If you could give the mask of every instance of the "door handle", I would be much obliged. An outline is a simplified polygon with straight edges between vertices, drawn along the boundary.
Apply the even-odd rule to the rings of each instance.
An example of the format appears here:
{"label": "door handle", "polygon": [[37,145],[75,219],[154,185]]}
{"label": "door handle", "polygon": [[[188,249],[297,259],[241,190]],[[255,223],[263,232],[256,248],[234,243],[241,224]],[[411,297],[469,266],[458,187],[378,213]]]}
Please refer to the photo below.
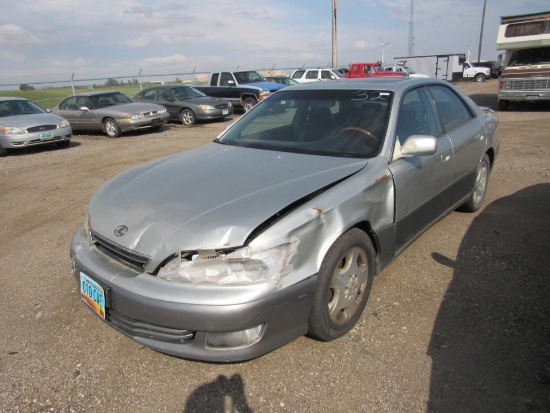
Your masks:
{"label": "door handle", "polygon": [[451,159],[451,155],[447,154],[442,154],[441,157],[441,161],[443,162],[447,162]]}

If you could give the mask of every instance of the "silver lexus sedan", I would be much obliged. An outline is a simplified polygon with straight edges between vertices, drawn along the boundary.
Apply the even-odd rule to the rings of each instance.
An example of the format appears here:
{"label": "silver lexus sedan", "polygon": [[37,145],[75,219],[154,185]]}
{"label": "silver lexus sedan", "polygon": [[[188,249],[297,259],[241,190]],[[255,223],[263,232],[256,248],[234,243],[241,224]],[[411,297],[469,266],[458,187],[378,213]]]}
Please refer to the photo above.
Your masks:
{"label": "silver lexus sedan", "polygon": [[70,255],[79,295],[89,309],[106,323],[144,346],[179,357],[218,362],[231,362],[256,358],[306,334],[320,341],[337,339],[354,327],[367,304],[374,278],[425,229],[453,210],[477,211],[483,204],[491,169],[499,152],[498,121],[491,109],[481,108],[451,84],[435,79],[383,78],[310,83],[282,89],[252,109],[209,144],[137,166],[108,181],[92,196],[84,225],[74,235]]}

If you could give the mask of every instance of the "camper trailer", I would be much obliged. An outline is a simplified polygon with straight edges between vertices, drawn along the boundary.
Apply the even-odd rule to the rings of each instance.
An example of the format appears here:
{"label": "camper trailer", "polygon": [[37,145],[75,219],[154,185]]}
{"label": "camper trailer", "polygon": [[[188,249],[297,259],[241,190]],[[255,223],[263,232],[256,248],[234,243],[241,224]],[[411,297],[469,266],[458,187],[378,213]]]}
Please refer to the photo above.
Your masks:
{"label": "camper trailer", "polygon": [[503,50],[505,55],[503,61],[505,68],[499,82],[498,98],[499,110],[508,110],[510,102],[531,102],[550,101],[550,11],[546,12],[502,17],[497,39],[497,50]]}

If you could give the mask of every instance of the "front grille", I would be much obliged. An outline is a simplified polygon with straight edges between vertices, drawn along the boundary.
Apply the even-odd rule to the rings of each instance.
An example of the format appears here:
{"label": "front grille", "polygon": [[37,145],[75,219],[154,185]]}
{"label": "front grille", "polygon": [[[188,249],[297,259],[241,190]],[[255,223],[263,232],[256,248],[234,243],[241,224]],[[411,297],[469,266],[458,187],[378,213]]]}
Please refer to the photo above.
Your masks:
{"label": "front grille", "polygon": [[57,125],[41,125],[39,126],[31,127],[27,129],[27,132],[30,133],[40,132],[57,129]]}
{"label": "front grille", "polygon": [[122,263],[130,266],[139,271],[144,271],[146,266],[150,259],[150,257],[127,249],[105,238],[93,231],[91,231],[92,242],[98,249],[98,250]]}
{"label": "front grille", "polygon": [[194,339],[195,335],[194,331],[183,329],[178,329],[160,326],[141,321],[135,320],[112,309],[108,311],[106,319],[113,324],[114,327],[133,337],[141,337],[168,343],[184,343]]}
{"label": "front grille", "polygon": [[157,111],[152,111],[148,112],[145,112],[143,113],[144,117],[150,117],[158,115],[161,112]]}
{"label": "front grille", "polygon": [[506,90],[546,90],[550,89],[550,78],[526,78],[528,79],[506,80],[505,79],[503,87]]}
{"label": "front grille", "polygon": [[228,107],[228,105],[226,104],[218,104],[220,105],[216,105],[215,108],[218,109],[227,109]]}

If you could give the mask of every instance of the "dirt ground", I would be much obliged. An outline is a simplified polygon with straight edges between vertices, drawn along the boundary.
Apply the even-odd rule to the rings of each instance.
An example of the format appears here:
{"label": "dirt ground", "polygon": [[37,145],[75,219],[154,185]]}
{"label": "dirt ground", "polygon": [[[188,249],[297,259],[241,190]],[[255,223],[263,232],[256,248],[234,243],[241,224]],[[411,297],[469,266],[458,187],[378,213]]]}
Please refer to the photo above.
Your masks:
{"label": "dirt ground", "polygon": [[[550,172],[549,167],[550,107],[525,105],[499,113],[502,148],[492,175],[484,208],[475,214],[452,213],[425,233],[375,280],[370,300],[358,325],[344,338],[324,344],[305,337],[251,362],[232,364],[208,364],[178,359],[144,348],[104,324],[79,302],[68,258],[71,235],[83,221],[89,197],[105,180],[134,165],[211,141],[225,127],[226,122],[208,123],[189,128],[173,123],[157,133],[132,133],[113,140],[100,135],[75,135],[71,147],[63,150],[46,148],[20,151],[0,160],[0,411],[16,412],[378,412],[550,412],[550,258]],[[458,83],[477,103],[496,108],[496,80],[480,83]]]}

